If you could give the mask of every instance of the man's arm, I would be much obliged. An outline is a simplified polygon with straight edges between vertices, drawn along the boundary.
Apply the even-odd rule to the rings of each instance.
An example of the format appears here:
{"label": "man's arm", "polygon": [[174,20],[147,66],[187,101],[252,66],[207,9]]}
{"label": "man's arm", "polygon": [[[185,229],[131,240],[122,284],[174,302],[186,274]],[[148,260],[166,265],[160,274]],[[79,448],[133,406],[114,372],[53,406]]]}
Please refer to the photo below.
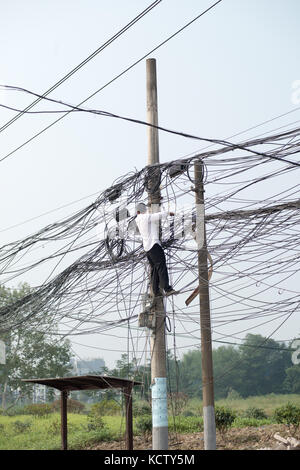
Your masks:
{"label": "man's arm", "polygon": [[176,215],[172,212],[162,211],[163,212],[158,212],[151,214],[150,215],[151,220],[156,221],[157,221],[161,218],[165,218],[169,216],[173,216]]}

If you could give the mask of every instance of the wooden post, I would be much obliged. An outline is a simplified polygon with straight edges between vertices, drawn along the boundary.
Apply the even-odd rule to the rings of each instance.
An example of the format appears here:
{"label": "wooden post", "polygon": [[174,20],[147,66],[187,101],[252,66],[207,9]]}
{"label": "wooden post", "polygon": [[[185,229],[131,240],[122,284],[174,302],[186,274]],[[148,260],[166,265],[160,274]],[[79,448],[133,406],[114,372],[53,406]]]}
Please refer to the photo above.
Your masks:
{"label": "wooden post", "polygon": [[207,254],[204,202],[203,171],[203,162],[196,162],[194,166],[195,189],[196,201],[196,239],[198,246],[198,262],[199,284],[200,312],[201,344],[202,368],[203,411],[204,427],[204,444],[205,450],[212,450],[216,449],[216,429],[215,424],[214,401],[213,367],[212,358],[211,326],[210,315],[209,288]]}
{"label": "wooden post", "polygon": [[[151,381],[152,403],[152,448],[155,450],[163,450],[168,449],[168,422],[167,399],[166,366],[165,324],[165,311],[162,297],[157,297],[154,308],[155,322],[155,326],[151,336]],[[157,84],[156,63],[156,59],[147,59],[146,64],[147,86],[147,122],[156,126],[158,125]],[[160,180],[160,169],[153,167],[149,169],[150,180],[149,203],[151,212],[158,212],[161,200],[159,180]],[[152,127],[148,127],[148,165],[154,165],[159,163],[158,129]]]}
{"label": "wooden post", "polygon": [[68,392],[63,390],[61,392],[61,446],[62,450],[67,450],[67,404]]}
{"label": "wooden post", "polygon": [[126,446],[127,450],[133,450],[133,428],[132,407],[132,392],[133,384],[129,384],[126,388],[123,389],[123,393],[125,397],[126,422],[126,436],[125,434]]}

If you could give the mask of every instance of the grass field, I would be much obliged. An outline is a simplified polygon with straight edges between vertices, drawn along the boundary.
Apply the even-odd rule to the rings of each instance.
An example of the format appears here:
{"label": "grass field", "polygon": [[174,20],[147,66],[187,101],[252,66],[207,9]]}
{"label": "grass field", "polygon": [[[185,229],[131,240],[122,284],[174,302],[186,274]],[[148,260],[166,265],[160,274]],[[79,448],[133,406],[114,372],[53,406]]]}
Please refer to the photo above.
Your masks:
{"label": "grass field", "polygon": [[[59,449],[61,444],[60,437],[60,413],[52,413],[44,417],[37,417],[29,415],[8,416],[0,415],[0,450],[50,450]],[[224,405],[230,407],[239,414],[232,427],[257,426],[272,423],[272,416],[276,408],[289,402],[300,406],[300,395],[269,395],[244,399],[222,400],[217,401],[215,405]],[[104,429],[96,431],[88,431],[87,427],[88,421],[87,415],[81,414],[68,413],[68,448],[73,449],[84,448],[88,445],[101,441],[123,439],[125,427],[125,419],[121,416],[106,416],[102,419],[106,425]],[[190,400],[185,408],[194,414],[194,416],[180,416],[175,418],[170,415],[169,422],[170,431],[175,430],[182,433],[199,431],[202,423],[201,412],[201,400]],[[263,420],[248,420],[242,417],[243,413],[250,407],[263,409],[268,418]],[[134,421],[134,434],[138,433]]]}
{"label": "grass field", "polygon": [[[300,394],[279,395],[273,394],[268,394],[268,395],[249,397],[245,399],[240,398],[232,399],[224,399],[216,400],[216,405],[223,406],[227,406],[231,408],[235,411],[241,414],[251,407],[254,407],[263,409],[268,417],[271,417],[274,412],[275,408],[279,407],[289,402],[295,405],[300,406]],[[197,399],[192,399],[188,402],[187,409],[198,414],[202,407],[202,402]]]}
{"label": "grass field", "polygon": [[[61,444],[60,429],[60,413],[54,413],[43,417],[39,417],[24,415],[20,415],[11,417],[5,416],[0,416],[0,450],[51,450],[60,449]],[[103,440],[121,437],[124,424],[121,416],[106,417],[104,420],[109,428],[109,432],[97,431],[87,431],[87,415],[68,413],[68,448],[83,448],[88,443],[97,442]]]}

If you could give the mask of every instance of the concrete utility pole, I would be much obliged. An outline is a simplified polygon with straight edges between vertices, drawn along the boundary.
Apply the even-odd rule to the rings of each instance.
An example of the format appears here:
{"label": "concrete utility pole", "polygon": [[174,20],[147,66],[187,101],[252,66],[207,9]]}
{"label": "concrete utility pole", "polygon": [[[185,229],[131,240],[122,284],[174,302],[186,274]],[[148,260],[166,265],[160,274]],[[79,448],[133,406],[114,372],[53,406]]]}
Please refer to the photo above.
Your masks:
{"label": "concrete utility pole", "polygon": [[[166,358],[165,329],[165,311],[162,297],[157,297],[154,308],[155,324],[151,337],[151,381],[152,403],[152,448],[155,450],[161,450],[168,449],[168,422],[167,399]],[[156,63],[156,59],[146,59],[146,66],[147,88],[147,122],[156,126],[158,125],[157,90]],[[151,212],[158,212],[161,200],[159,180],[160,182],[160,170],[155,168],[149,168],[148,179],[148,191],[149,189],[148,201]],[[159,163],[158,130],[148,126],[148,165],[153,165]]]}
{"label": "concrete utility pole", "polygon": [[205,450],[212,450],[216,449],[216,429],[215,422],[214,399],[213,367],[212,356],[211,328],[210,313],[209,290],[207,255],[204,202],[203,171],[203,162],[195,162],[194,167],[195,190],[196,200],[196,225],[198,249],[199,294],[200,302],[200,317],[201,339],[202,373],[203,407],[204,431],[204,444]]}

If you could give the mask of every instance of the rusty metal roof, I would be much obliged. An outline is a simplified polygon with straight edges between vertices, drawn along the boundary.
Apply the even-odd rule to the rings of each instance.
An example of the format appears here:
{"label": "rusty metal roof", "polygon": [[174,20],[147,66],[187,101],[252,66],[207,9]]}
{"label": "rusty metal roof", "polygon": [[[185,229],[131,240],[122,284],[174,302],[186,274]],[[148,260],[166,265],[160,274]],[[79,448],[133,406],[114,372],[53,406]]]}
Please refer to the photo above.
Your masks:
{"label": "rusty metal roof", "polygon": [[87,375],[85,376],[78,376],[70,377],[54,378],[32,379],[22,379],[23,383],[24,382],[34,383],[44,385],[55,388],[61,391],[90,390],[93,389],[121,388],[124,388],[130,385],[142,385],[142,382],[135,381],[133,380],[107,376]]}

